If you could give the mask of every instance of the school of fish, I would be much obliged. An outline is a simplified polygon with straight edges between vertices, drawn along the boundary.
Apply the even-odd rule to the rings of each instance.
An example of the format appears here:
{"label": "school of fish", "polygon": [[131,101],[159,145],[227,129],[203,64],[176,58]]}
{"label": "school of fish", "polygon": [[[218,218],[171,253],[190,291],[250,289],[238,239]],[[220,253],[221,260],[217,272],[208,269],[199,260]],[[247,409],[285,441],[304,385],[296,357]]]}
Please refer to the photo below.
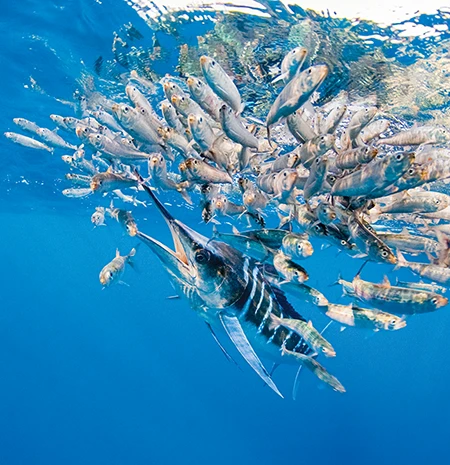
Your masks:
{"label": "school of fish", "polygon": [[[245,360],[273,391],[282,396],[272,377],[275,367],[287,363],[298,367],[293,393],[295,399],[300,370],[304,366],[335,391],[346,392],[342,383],[317,361],[317,356],[336,357],[336,351],[323,333],[291,306],[286,296],[290,294],[340,325],[377,331],[403,329],[412,315],[435,311],[449,303],[444,295],[450,283],[450,197],[443,188],[450,177],[450,132],[443,127],[416,124],[409,126],[375,106],[353,102],[343,93],[321,106],[315,103],[330,69],[325,65],[304,66],[309,51],[300,46],[288,52],[280,65],[280,74],[271,83],[279,91],[264,121],[254,116],[248,109],[233,78],[214,57],[200,57],[201,76],[190,76],[185,80],[167,75],[158,82],[151,82],[132,70],[123,94],[114,101],[97,92],[76,96],[77,116],[50,115],[58,130],[45,129],[22,117],[12,120],[22,132],[5,132],[5,138],[31,149],[60,153],[69,170],[65,180],[71,185],[62,191],[65,197],[98,199],[90,220],[97,228],[115,219],[127,234],[146,244],[161,262],[171,280],[205,324],[228,360],[235,361],[218,339],[226,333]],[[331,303],[324,294],[330,283],[320,290],[308,286],[308,262],[315,252],[310,239],[362,260],[362,267],[355,277],[338,277],[337,283],[354,304]],[[143,209],[150,199],[167,223],[174,243],[173,250],[140,230],[131,211],[116,207],[117,200]],[[173,191],[181,202],[198,206],[198,218],[213,225],[211,237],[205,237],[175,218],[158,198],[165,191]],[[421,282],[391,282],[386,275],[378,284],[361,279],[361,273],[367,261],[409,269]],[[136,248],[123,257],[118,249],[112,261],[104,266],[98,277],[104,288],[122,281],[126,267],[133,264]],[[259,355],[273,362],[271,371],[263,365]],[[223,231],[225,221],[234,223],[230,232]]]}

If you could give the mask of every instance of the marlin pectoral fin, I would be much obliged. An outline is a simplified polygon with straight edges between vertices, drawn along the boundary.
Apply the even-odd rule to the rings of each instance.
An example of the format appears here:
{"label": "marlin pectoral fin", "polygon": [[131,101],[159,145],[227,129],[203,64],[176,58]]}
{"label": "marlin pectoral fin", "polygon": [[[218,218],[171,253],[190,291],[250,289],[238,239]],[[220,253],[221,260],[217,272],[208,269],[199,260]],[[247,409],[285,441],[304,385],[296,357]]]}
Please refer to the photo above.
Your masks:
{"label": "marlin pectoral fin", "polygon": [[264,366],[253,349],[244,332],[238,318],[234,316],[230,316],[221,312],[219,317],[228,335],[238,350],[247,362],[268,386],[281,397],[283,397]]}
{"label": "marlin pectoral fin", "polygon": [[223,346],[219,340],[212,327],[207,321],[206,324],[211,333],[212,336],[224,355],[228,361],[233,363],[237,366],[239,367],[237,363],[227,351]]}

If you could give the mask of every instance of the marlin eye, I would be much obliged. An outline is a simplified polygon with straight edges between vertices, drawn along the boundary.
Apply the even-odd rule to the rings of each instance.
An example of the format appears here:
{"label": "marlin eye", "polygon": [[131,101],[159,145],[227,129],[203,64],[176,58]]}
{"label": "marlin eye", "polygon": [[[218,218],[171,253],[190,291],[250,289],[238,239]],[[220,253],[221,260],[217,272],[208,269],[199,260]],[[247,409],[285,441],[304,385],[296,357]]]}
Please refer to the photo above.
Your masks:
{"label": "marlin eye", "polygon": [[205,263],[210,260],[210,255],[209,251],[203,249],[196,252],[195,257],[196,262],[199,263]]}
{"label": "marlin eye", "polygon": [[388,252],[385,250],[384,249],[381,253],[382,257],[387,257],[388,256]]}

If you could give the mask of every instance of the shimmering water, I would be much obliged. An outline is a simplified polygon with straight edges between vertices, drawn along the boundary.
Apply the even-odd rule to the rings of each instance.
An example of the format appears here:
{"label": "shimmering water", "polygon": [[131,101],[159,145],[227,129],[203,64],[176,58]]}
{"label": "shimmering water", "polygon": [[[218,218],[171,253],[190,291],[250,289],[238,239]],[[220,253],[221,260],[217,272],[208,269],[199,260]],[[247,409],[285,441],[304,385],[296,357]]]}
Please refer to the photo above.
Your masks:
{"label": "shimmering water", "polygon": [[[136,271],[128,268],[123,280],[130,286],[116,286],[102,291],[98,271],[113,257],[117,246],[124,254],[137,243],[112,222],[93,231],[90,217],[97,200],[63,198],[66,168],[60,159],[61,150],[52,155],[14,145],[2,137],[0,141],[2,294],[0,320],[0,465],[34,464],[219,464],[242,463],[391,464],[448,463],[450,416],[447,388],[450,377],[447,352],[448,309],[410,319],[405,330],[375,334],[332,326],[326,333],[339,355],[326,365],[348,389],[344,396],[320,387],[312,374],[304,372],[297,402],[290,399],[294,368],[281,367],[274,376],[286,399],[277,398],[242,361],[240,370],[226,361],[204,326],[184,300],[167,300],[174,292],[162,267],[144,246],[138,250]],[[124,85],[130,69],[146,70],[155,80],[167,73],[185,75],[195,71],[198,51],[221,50],[223,63],[237,72],[249,105],[247,111],[261,117],[270,98],[269,74],[283,52],[305,39],[317,62],[327,62],[334,70],[319,97],[324,102],[346,89],[357,99],[373,99],[405,121],[430,121],[448,125],[448,14],[418,15],[410,22],[425,29],[418,37],[407,36],[405,23],[386,29],[372,23],[319,15],[292,8],[295,15],[270,2],[272,17],[223,15],[211,11],[177,12],[147,24],[126,2],[78,1],[4,3],[0,20],[3,42],[1,49],[0,131],[17,130],[11,119],[20,115],[52,129],[49,113],[73,114],[73,109],[62,101],[73,102],[73,91],[87,87],[93,75],[96,89],[119,101],[124,99]],[[338,287],[328,287],[339,274],[350,280],[361,263],[313,241],[317,253],[306,263],[311,286],[320,288],[333,301],[345,302]],[[151,204],[133,211],[142,230],[167,243],[167,229]],[[164,193],[176,217],[209,236],[212,226],[200,224],[199,211],[177,207],[180,199]],[[291,298],[294,306],[320,329],[327,323],[325,317]],[[376,281],[393,269],[379,265],[368,265],[363,277]],[[129,45],[124,49],[117,40],[113,51],[114,32]],[[395,274],[401,279],[414,279],[403,269]]]}

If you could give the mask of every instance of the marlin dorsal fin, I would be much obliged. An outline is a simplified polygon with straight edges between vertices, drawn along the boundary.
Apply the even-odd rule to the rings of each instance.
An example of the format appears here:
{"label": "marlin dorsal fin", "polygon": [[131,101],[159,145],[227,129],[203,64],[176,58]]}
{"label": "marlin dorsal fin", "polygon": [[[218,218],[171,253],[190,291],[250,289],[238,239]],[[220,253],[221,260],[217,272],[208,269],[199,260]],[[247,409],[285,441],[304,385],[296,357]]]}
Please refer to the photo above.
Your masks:
{"label": "marlin dorsal fin", "polygon": [[280,392],[255,352],[247,338],[237,317],[228,315],[222,312],[219,317],[228,335],[238,350],[247,362],[268,386],[281,397],[283,398],[283,396]]}

